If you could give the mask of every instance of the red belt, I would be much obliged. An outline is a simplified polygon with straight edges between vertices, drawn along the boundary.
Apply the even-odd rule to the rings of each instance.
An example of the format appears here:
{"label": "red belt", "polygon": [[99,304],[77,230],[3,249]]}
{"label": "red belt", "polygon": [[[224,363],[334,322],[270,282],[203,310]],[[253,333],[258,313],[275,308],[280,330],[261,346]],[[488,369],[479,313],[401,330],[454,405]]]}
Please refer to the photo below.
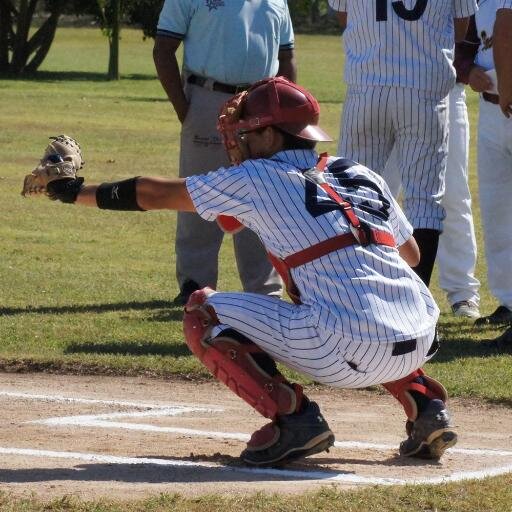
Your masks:
{"label": "red belt", "polygon": [[[282,259],[288,268],[294,268],[303,265],[334,251],[353,245],[361,244],[352,233],[346,233],[328,239],[288,256]],[[393,236],[385,231],[380,231],[375,229],[371,229],[371,243],[393,247],[397,247]]]}

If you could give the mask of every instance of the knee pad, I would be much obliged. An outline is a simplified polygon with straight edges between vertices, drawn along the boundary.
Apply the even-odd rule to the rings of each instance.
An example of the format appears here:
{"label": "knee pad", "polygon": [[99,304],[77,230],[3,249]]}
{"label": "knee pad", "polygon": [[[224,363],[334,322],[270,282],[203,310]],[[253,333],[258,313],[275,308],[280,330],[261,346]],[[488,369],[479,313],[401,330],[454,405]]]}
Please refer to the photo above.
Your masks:
{"label": "knee pad", "polygon": [[218,325],[219,321],[216,315],[214,308],[206,303],[207,299],[215,291],[209,288],[203,288],[192,293],[184,309],[184,317],[183,324],[185,340],[192,353],[202,361],[204,353],[209,346],[206,340],[208,340],[213,326]]}
{"label": "knee pad", "polygon": [[212,339],[210,335],[213,326],[219,323],[212,307],[205,304],[207,296],[202,290],[194,293],[185,308],[184,329],[187,344],[192,351],[217,379],[229,387],[232,391],[265,417],[274,420],[276,416],[290,414],[299,410],[303,395],[301,386],[289,383],[279,371],[273,359],[249,339],[230,327]]}
{"label": "knee pad", "polygon": [[442,384],[436,380],[426,375],[421,368],[403,378],[392,382],[382,384],[384,388],[388,390],[402,405],[409,420],[414,422],[418,415],[418,407],[416,401],[410,391],[419,393],[430,399],[441,399],[443,402],[447,400],[447,394],[446,390]]}

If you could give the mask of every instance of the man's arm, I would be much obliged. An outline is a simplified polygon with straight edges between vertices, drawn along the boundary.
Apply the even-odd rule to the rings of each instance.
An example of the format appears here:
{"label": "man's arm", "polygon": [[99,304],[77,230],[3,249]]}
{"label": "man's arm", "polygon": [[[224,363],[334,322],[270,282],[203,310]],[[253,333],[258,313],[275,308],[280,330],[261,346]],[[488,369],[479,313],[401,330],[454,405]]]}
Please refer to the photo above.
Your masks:
{"label": "man's arm", "polygon": [[278,56],[279,63],[278,74],[279,76],[283,76],[293,82],[296,82],[297,76],[296,63],[293,49],[284,49],[279,51]]}
{"label": "man's arm", "polygon": [[182,40],[176,38],[156,35],[153,53],[153,57],[155,65],[160,82],[175,110],[178,118],[181,123],[184,121],[188,110],[188,103],[185,96],[181,80],[180,69],[176,57],[176,52]]}
{"label": "man's arm", "polygon": [[339,25],[343,32],[346,28],[347,24],[347,12],[335,12],[338,22]]}
{"label": "man's arm", "polygon": [[476,66],[474,62],[476,58],[481,41],[478,36],[476,25],[475,16],[473,14],[469,21],[469,25],[466,36],[464,40],[456,43],[455,48],[454,60],[453,64],[456,70],[456,80],[461,83],[468,84],[471,70]]}
{"label": "man's arm", "polygon": [[493,52],[494,60],[497,76],[497,82],[500,106],[505,116],[509,118],[512,114],[512,9],[498,9],[493,32]]}
{"label": "man's arm", "polygon": [[494,85],[491,79],[486,73],[484,68],[475,64],[475,61],[481,41],[478,36],[476,24],[474,15],[470,17],[468,30],[464,40],[456,43],[455,48],[454,66],[457,73],[457,81],[465,84],[469,84],[474,91],[480,93],[491,89]]}
{"label": "man's arm", "polygon": [[463,41],[466,35],[468,29],[469,23],[469,17],[462,18],[455,18],[454,20],[455,42],[459,42]]}
{"label": "man's arm", "polygon": [[[134,196],[132,188],[125,185],[129,180],[117,183],[103,184],[103,192],[102,196],[107,198],[107,202],[101,205],[104,209],[119,210],[155,210],[166,209],[190,212],[194,212],[195,208],[185,184],[186,180],[180,178],[172,179],[156,177],[140,177],[135,179]],[[97,192],[100,185],[89,185],[83,187],[78,194],[75,203],[80,205],[98,207]],[[133,204],[133,208],[118,207],[121,203],[123,206]]]}

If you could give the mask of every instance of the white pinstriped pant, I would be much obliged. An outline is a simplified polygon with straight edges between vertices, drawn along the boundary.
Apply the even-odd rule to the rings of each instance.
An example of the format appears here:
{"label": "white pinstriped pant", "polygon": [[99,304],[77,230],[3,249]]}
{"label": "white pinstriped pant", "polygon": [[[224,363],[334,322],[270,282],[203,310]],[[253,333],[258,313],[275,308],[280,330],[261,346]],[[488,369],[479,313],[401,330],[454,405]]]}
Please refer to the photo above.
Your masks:
{"label": "white pinstriped pant", "polygon": [[447,98],[441,99],[425,91],[408,88],[381,86],[349,86],[343,110],[339,141],[338,154],[361,163],[381,175],[393,148],[395,149],[404,191],[403,209],[408,219],[415,229],[429,229],[442,230],[442,222],[445,215],[441,200],[444,193],[444,179],[447,155],[448,119]]}
{"label": "white pinstriped pant", "polygon": [[291,304],[275,297],[244,293],[215,293],[209,297],[207,302],[213,307],[222,325],[214,327],[213,337],[228,326],[233,328],[250,339],[274,359],[322,384],[345,388],[360,388],[393,381],[408,375],[425,364],[433,355],[427,356],[435,336],[435,324],[428,335],[416,338],[416,349],[404,355],[391,355],[396,344],[391,342],[359,342],[341,338],[335,332],[319,329],[314,323],[308,306]]}

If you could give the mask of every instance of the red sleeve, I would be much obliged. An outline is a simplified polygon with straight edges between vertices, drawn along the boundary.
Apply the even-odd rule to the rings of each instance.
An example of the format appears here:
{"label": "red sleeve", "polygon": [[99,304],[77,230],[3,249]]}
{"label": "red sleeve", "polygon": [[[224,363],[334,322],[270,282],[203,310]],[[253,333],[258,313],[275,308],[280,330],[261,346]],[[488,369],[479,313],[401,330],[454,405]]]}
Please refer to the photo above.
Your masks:
{"label": "red sleeve", "polygon": [[457,82],[468,83],[469,73],[474,65],[474,61],[478,51],[481,41],[478,36],[474,14],[470,19],[467,35],[465,39],[455,45],[455,52],[454,65],[457,75]]}

